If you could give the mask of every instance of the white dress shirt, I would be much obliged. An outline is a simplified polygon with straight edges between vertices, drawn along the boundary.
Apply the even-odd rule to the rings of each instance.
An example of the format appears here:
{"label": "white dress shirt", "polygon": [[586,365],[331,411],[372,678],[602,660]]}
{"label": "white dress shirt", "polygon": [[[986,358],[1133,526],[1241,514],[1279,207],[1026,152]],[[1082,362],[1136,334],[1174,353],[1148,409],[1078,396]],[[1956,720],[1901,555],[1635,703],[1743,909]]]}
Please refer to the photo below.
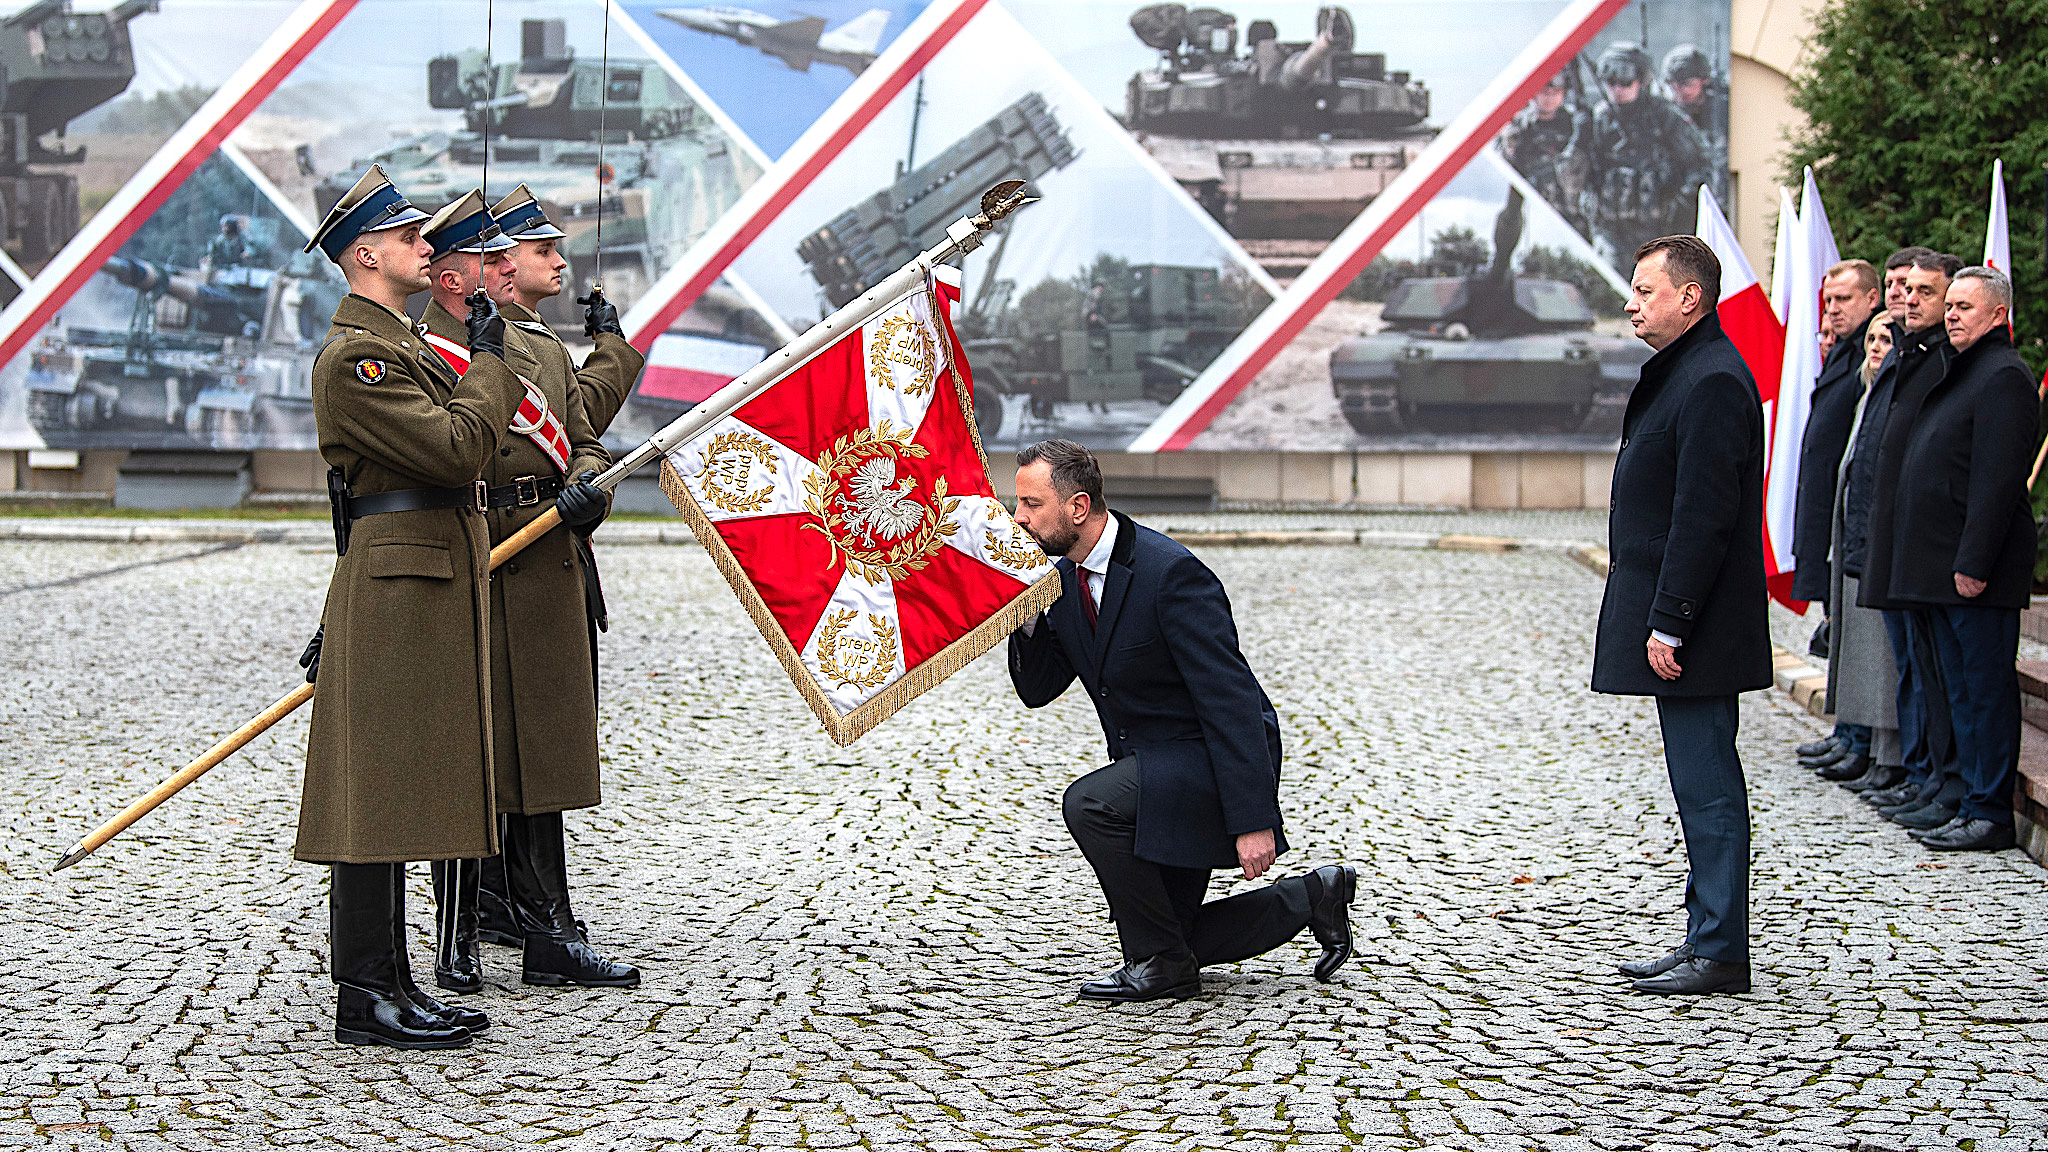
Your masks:
{"label": "white dress shirt", "polygon": [[[1088,555],[1078,564],[1077,582],[1083,595],[1087,595],[1099,610],[1105,584],[1108,566],[1119,528],[1117,518],[1113,515],[1107,517],[1103,531]],[[1034,634],[1037,621],[1043,612],[1023,622],[1022,629],[1027,637]]]}

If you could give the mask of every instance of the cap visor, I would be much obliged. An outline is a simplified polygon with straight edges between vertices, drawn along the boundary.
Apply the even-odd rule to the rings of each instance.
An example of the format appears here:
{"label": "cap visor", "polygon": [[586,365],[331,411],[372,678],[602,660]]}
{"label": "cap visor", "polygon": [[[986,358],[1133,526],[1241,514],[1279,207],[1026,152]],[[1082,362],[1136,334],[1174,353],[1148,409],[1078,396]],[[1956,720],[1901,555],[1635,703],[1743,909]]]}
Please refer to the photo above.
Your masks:
{"label": "cap visor", "polygon": [[365,232],[383,231],[423,222],[431,219],[428,214],[413,207],[409,206],[397,215],[374,228],[366,229]]}
{"label": "cap visor", "polygon": [[552,240],[567,239],[567,234],[547,221],[543,220],[533,226],[513,236],[513,240],[524,241]]}

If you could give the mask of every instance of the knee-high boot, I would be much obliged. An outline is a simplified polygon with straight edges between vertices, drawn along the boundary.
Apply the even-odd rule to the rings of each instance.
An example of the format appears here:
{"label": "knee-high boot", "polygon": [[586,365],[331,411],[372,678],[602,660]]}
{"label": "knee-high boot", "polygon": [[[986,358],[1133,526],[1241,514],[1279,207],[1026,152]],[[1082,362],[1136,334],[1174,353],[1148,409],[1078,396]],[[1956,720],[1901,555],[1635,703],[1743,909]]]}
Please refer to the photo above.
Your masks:
{"label": "knee-high boot", "polygon": [[[502,854],[484,858],[480,863],[479,897],[477,903],[478,937],[481,941],[514,948],[523,947],[524,939],[514,913]],[[501,845],[505,836],[505,823],[509,816],[502,813],[499,817]]]}
{"label": "knee-high boot", "polygon": [[435,967],[435,984],[456,993],[473,993],[482,990],[483,981],[477,947],[479,891],[482,861],[474,859],[453,859],[431,862],[432,884],[436,906],[437,945]]}
{"label": "knee-high boot", "polygon": [[569,899],[563,823],[561,813],[527,816],[509,815],[503,855],[516,913],[525,936],[522,980],[527,984],[546,986],[577,985],[607,987],[637,987],[641,976],[637,968],[610,960],[591,948],[573,913]]}
{"label": "knee-high boot", "polygon": [[434,871],[434,983],[451,992],[481,992],[483,988],[483,961],[477,958],[477,878],[483,869],[483,861],[435,861],[430,866]]}
{"label": "knee-high boot", "polygon": [[480,1010],[463,1006],[448,1005],[429,995],[418,987],[411,974],[404,919],[404,871],[402,865],[393,873],[397,888],[393,898],[400,913],[396,924],[394,945],[401,985],[415,1004],[429,1014],[466,1028],[473,1033],[481,1033],[490,1027],[489,1017]]}
{"label": "knee-high boot", "polygon": [[398,943],[402,929],[402,908],[398,896],[403,866],[396,864],[333,864],[330,869],[330,938],[332,975],[337,985],[335,1039],[344,1044],[378,1044],[405,1049],[434,1049],[466,1046],[474,1038],[471,1030],[429,1013],[408,997]]}

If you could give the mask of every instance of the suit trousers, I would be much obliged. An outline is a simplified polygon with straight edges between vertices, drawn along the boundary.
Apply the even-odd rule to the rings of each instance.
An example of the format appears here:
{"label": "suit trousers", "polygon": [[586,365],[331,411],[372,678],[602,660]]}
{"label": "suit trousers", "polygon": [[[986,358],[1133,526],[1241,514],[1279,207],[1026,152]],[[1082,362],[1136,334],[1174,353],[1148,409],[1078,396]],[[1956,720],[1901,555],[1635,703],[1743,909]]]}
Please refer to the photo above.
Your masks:
{"label": "suit trousers", "polygon": [[1922,613],[1907,610],[1887,609],[1882,612],[1897,673],[1896,709],[1904,763],[1911,781],[1921,786],[1921,796],[1931,798],[1942,790],[1948,778],[1950,731],[1939,666]]}
{"label": "suit trousers", "polygon": [[1686,938],[1700,957],[1730,963],[1749,962],[1748,913],[1750,826],[1743,770],[1737,754],[1738,696],[1722,696],[1657,698],[1668,773],[1679,812],[1689,864],[1685,901],[1688,923]]}
{"label": "suit trousers", "polygon": [[1193,957],[1199,965],[1229,963],[1260,955],[1293,938],[1310,923],[1310,897],[1306,876],[1289,877],[1259,889],[1204,904],[1211,871],[1160,865],[1135,856],[1139,785],[1137,758],[1127,757],[1079,779],[1066,790],[1062,811],[1070,833],[1097,874],[1116,925],[1125,962],[1136,962],[1156,956]]}
{"label": "suit trousers", "polygon": [[1940,666],[1954,735],[1956,772],[1962,783],[1961,816],[2011,825],[2020,740],[2020,693],[2016,670],[2019,610],[1946,604],[1924,611]]}

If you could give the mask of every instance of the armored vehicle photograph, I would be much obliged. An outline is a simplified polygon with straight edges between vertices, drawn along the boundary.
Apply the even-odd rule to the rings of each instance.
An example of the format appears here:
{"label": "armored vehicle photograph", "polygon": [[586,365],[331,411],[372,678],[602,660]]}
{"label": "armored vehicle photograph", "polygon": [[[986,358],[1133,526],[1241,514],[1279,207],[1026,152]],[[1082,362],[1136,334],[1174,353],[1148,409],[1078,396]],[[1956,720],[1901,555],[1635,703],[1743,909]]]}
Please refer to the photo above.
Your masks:
{"label": "armored vehicle photograph", "polygon": [[1420,277],[1403,280],[1390,292],[1382,316],[1385,330],[1344,341],[1330,355],[1331,385],[1344,417],[1358,434],[1431,433],[1549,433],[1617,436],[1630,389],[1652,351],[1638,339],[1594,332],[1596,317],[1575,285],[1556,280],[1515,276],[1512,258],[1523,231],[1523,198],[1513,189],[1494,226],[1492,261],[1476,274],[1460,277]]}

